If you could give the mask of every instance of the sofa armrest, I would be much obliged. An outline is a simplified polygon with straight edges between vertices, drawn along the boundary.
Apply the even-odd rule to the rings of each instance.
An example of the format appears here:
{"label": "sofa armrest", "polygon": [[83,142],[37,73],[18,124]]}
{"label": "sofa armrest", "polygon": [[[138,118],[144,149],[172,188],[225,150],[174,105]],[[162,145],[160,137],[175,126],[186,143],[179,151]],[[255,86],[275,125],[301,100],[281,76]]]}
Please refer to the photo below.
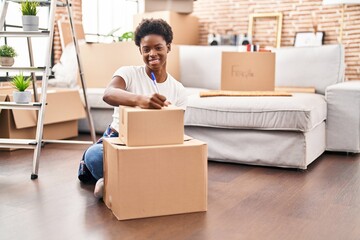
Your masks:
{"label": "sofa armrest", "polygon": [[326,138],[327,142],[326,145],[326,149],[330,151],[360,152],[360,81],[349,81],[329,86],[326,90],[325,95],[327,102]]}

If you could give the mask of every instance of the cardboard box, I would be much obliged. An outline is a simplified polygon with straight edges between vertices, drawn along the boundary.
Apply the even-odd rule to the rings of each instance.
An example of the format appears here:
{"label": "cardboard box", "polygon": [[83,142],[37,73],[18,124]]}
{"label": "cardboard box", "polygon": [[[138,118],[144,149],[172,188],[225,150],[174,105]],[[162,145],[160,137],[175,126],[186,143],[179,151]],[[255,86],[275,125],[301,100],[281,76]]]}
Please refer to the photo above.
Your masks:
{"label": "cardboard box", "polygon": [[172,11],[180,13],[191,13],[193,10],[193,1],[195,0],[140,0],[139,3],[140,8],[140,12],[144,12],[163,11]]}
{"label": "cardboard box", "polygon": [[[108,43],[89,44],[79,45],[84,74],[86,81],[87,88],[105,88],[111,80],[114,73],[117,69],[123,66],[140,65],[144,65],[139,49],[133,41],[128,42]],[[173,44],[171,50],[167,56],[167,70],[174,78],[178,80],[180,79],[179,59],[179,47]]]}
{"label": "cardboard box", "polygon": [[141,21],[146,18],[159,18],[164,20],[171,26],[173,33],[173,44],[184,45],[199,45],[199,24],[197,16],[177,13],[169,11],[159,11],[157,12],[152,12],[134,15],[133,21],[134,31]]}
{"label": "cardboard box", "polygon": [[120,111],[119,122],[119,138],[128,146],[145,146],[175,144],[182,144],[184,140],[184,110],[174,106],[163,107],[162,109],[144,109],[132,107],[120,106],[119,113]]}
{"label": "cardboard box", "polygon": [[221,84],[221,90],[246,91],[274,91],[275,85],[275,53],[265,52],[223,52],[222,55]]}
{"label": "cardboard box", "polygon": [[[61,46],[62,50],[64,50],[66,46],[70,43],[73,43],[73,38],[71,30],[70,22],[69,21],[59,20],[58,19],[57,24],[59,31]],[[85,40],[85,35],[82,23],[74,23],[75,31],[78,42],[80,40]]]}
{"label": "cardboard box", "polygon": [[186,213],[207,211],[207,145],[200,141],[193,139],[177,145],[137,147],[127,147],[117,138],[106,138],[103,143],[104,145],[104,174],[105,186],[104,201],[107,207],[112,211],[119,221],[120,220]]}
{"label": "cardboard box", "polygon": [[[47,101],[47,105],[45,111],[43,139],[64,139],[78,136],[78,127],[77,125],[78,119],[85,117],[85,112],[78,90],[62,90],[59,89],[55,90],[48,90]],[[37,121],[37,113],[35,110],[3,109],[0,112],[0,138],[27,139],[34,139],[35,137]],[[12,89],[0,89],[0,101],[13,101],[12,96]]]}

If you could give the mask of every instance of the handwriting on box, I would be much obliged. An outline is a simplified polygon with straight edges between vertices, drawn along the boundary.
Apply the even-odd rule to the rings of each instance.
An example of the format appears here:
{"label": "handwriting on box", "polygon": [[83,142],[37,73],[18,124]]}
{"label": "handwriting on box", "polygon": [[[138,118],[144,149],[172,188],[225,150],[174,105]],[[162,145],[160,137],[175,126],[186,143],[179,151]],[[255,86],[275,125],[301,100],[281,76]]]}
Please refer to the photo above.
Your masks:
{"label": "handwriting on box", "polygon": [[240,65],[232,65],[231,70],[231,76],[234,77],[239,78],[243,78],[247,79],[250,78],[254,78],[255,74],[254,73],[251,69],[246,70],[242,70]]}

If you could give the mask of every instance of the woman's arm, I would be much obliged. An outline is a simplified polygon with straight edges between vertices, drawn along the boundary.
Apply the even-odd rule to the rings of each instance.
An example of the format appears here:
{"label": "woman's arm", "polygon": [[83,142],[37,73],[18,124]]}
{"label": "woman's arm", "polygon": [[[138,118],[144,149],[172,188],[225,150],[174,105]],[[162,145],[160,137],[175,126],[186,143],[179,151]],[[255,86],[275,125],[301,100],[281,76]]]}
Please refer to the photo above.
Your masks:
{"label": "woman's arm", "polygon": [[104,93],[103,100],[110,105],[115,106],[123,105],[128,106],[138,106],[142,108],[155,109],[159,109],[167,105],[165,96],[155,93],[150,97],[136,94],[129,92],[125,90],[126,84],[123,78],[119,76],[115,76],[111,81],[107,87]]}

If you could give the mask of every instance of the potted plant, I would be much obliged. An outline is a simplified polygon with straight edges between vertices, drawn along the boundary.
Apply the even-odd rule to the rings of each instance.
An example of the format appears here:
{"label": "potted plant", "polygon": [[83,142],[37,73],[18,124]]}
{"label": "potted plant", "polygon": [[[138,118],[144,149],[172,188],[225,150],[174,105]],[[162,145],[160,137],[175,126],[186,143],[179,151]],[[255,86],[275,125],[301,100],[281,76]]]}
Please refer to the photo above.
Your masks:
{"label": "potted plant", "polygon": [[14,91],[13,94],[14,101],[18,103],[27,103],[31,101],[31,92],[29,91],[24,91],[30,86],[31,82],[31,77],[26,78],[26,77],[23,76],[23,73],[20,73],[20,74],[13,77],[11,81],[11,85],[18,91]]}
{"label": "potted plant", "polygon": [[22,20],[23,26],[23,30],[26,31],[38,31],[39,22],[39,18],[40,17],[36,16],[38,11],[37,8],[38,5],[39,7],[39,2],[35,1],[32,1],[26,0],[22,2],[21,2]]}
{"label": "potted plant", "polygon": [[2,66],[11,67],[14,63],[14,57],[18,55],[17,54],[13,47],[6,45],[4,45],[0,47],[0,65]]}
{"label": "potted plant", "polygon": [[130,41],[134,40],[134,33],[130,31],[128,32],[126,32],[122,34],[119,38],[119,41]]}

